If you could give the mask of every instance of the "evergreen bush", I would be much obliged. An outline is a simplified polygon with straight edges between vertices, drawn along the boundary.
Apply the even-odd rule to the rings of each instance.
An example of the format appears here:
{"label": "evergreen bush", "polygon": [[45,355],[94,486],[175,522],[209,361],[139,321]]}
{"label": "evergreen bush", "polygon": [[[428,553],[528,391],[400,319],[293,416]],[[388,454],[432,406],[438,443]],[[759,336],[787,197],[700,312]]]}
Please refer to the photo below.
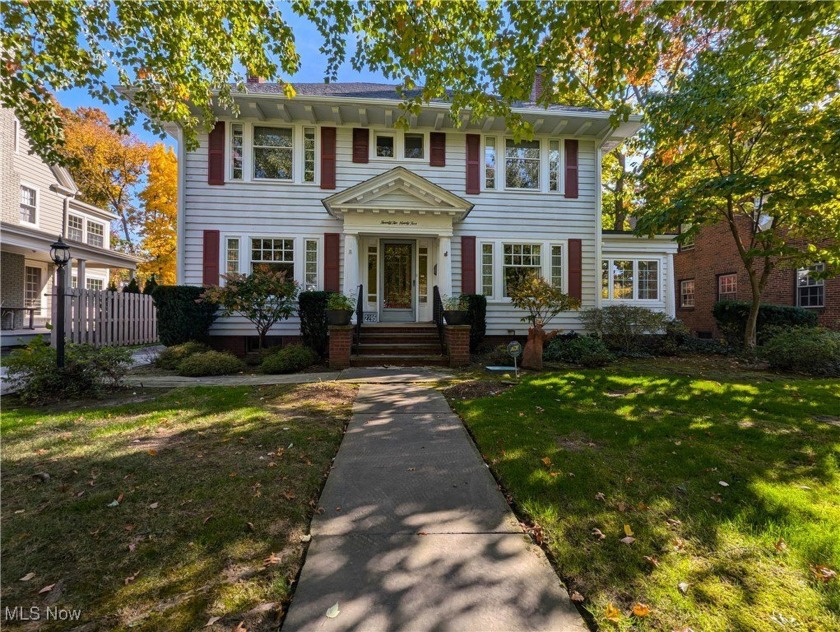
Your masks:
{"label": "evergreen bush", "polygon": [[486,296],[479,294],[462,295],[466,303],[467,318],[467,322],[470,326],[470,352],[477,353],[480,349],[485,337],[486,331],[486,317],[487,301]]}
{"label": "evergreen bush", "polygon": [[178,366],[178,374],[182,376],[191,377],[197,377],[227,375],[239,372],[243,367],[242,362],[232,354],[226,352],[212,351],[207,351],[202,353],[193,354],[182,360]]}
{"label": "evergreen bush", "polygon": [[216,305],[199,301],[205,289],[199,286],[158,286],[152,293],[153,300],[157,309],[158,321],[158,332],[161,343],[167,346],[172,346],[191,341],[206,341],[209,329],[216,317]]}
{"label": "evergreen bush", "polygon": [[329,300],[330,293],[323,291],[306,291],[300,293],[298,297],[301,334],[304,345],[310,347],[322,358],[326,355],[328,347],[328,327],[326,315],[326,311]]}
{"label": "evergreen bush", "polygon": [[[794,306],[762,304],[759,309],[757,321],[757,339],[759,344],[763,344],[780,328],[803,327],[816,327],[818,320],[818,315],[814,311]],[[721,333],[730,345],[739,346],[743,345],[744,336],[751,305],[746,301],[718,301],[713,308],[713,315]]]}
{"label": "evergreen bush", "polygon": [[261,367],[263,372],[269,374],[278,374],[293,373],[304,369],[315,364],[318,360],[318,354],[312,349],[300,344],[293,344],[285,347],[275,353],[267,356],[263,361]]}

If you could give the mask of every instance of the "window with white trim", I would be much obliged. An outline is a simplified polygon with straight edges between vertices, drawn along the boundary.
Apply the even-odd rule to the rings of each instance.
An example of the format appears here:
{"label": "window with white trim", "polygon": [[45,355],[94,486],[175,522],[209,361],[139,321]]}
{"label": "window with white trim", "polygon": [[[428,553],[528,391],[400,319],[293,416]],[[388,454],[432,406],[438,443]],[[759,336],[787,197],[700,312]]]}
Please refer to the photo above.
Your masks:
{"label": "window with white trim", "polygon": [[68,224],[67,237],[80,242],[84,241],[84,219],[80,216],[70,214],[68,217]]}
{"label": "window with white trim", "polygon": [[43,279],[42,275],[43,271],[40,267],[25,266],[24,293],[24,306],[28,308],[35,308],[35,314],[40,316],[42,303],[42,297]]}
{"label": "window with white trim", "polygon": [[391,133],[375,133],[375,156],[381,158],[394,158],[396,155],[396,141],[395,134]]}
{"label": "window with white trim", "polygon": [[609,258],[602,261],[602,299],[609,300],[630,301],[635,300],[646,301],[659,300],[661,273],[659,260],[638,260],[630,258]]}
{"label": "window with white trim", "polygon": [[523,141],[517,143],[510,139],[505,140],[505,187],[512,189],[523,189],[540,190],[540,175],[541,165],[540,156],[541,152],[539,140]]}
{"label": "window with white trim", "polygon": [[287,279],[294,279],[294,239],[274,238],[251,238],[251,272],[260,269],[282,272],[286,272]]}
{"label": "window with white trim", "polygon": [[377,303],[378,272],[378,268],[377,264],[378,258],[378,251],[377,246],[373,245],[368,247],[367,260],[367,286],[366,290],[367,300],[370,303]]}
{"label": "window with white trim", "polygon": [[429,254],[428,247],[422,246],[418,248],[418,301],[421,303],[428,303],[428,270]]}
{"label": "window with white trim", "polygon": [[37,189],[28,186],[20,185],[20,215],[21,221],[31,224],[37,224]]}
{"label": "window with white trim", "polygon": [[243,130],[243,125],[238,123],[231,123],[231,144],[230,148],[231,166],[231,180],[243,180],[244,171],[243,164],[244,137]]}
{"label": "window with white trim", "polygon": [[238,274],[240,266],[240,239],[236,237],[231,237],[226,239],[226,245],[225,274]]}
{"label": "window with white trim", "polygon": [[104,280],[95,278],[86,278],[85,285],[86,285],[86,289],[91,290],[96,290],[100,291],[104,289]]}
{"label": "window with white trim", "polygon": [[293,176],[294,146],[292,128],[260,126],[253,126],[253,173],[255,179],[286,180],[292,180]]}
{"label": "window with white trim", "polygon": [[424,149],[425,135],[422,133],[412,133],[406,132],[403,137],[404,149],[403,147],[404,158],[409,159],[423,159],[425,154]]}
{"label": "window with white trim", "polygon": [[101,223],[88,220],[87,223],[87,235],[86,240],[89,245],[100,247],[104,247],[104,225]]}
{"label": "window with white trim", "polygon": [[20,128],[20,124],[16,116],[13,120],[13,144],[15,153],[19,153],[20,141],[19,143]]}
{"label": "window with white trim", "polygon": [[819,263],[809,267],[797,270],[797,305],[804,308],[821,308],[825,306],[825,283],[823,279],[815,278],[814,273],[822,272],[826,269],[823,263]]}
{"label": "window with white trim", "polygon": [[542,244],[520,243],[504,243],[503,248],[502,275],[504,297],[509,297],[509,287],[517,283],[532,274],[541,275],[542,271]]}
{"label": "window with white trim", "polygon": [[551,140],[549,143],[549,190],[553,192],[560,191],[562,182],[561,171],[562,166],[561,155],[561,148],[559,140]]}
{"label": "window with white trim", "polygon": [[737,297],[737,274],[733,273],[718,275],[718,300],[735,300]]}
{"label": "window with white trim", "polygon": [[563,247],[559,245],[551,245],[551,261],[550,280],[551,284],[558,288],[563,289]]}
{"label": "window with white trim", "polygon": [[303,179],[303,182],[315,182],[316,146],[316,133],[314,127],[307,127],[303,129],[304,141]]}
{"label": "window with white trim", "polygon": [[315,291],[318,287],[318,240],[308,238],[305,242],[305,271],[304,286],[307,291]]}
{"label": "window with white trim", "polygon": [[482,294],[489,299],[493,298],[494,294],[494,255],[492,243],[482,243],[481,257],[482,255],[481,264]]}
{"label": "window with white trim", "polygon": [[485,163],[485,189],[491,190],[496,188],[497,159],[496,152],[496,137],[485,137],[484,141],[485,143],[484,157]]}
{"label": "window with white trim", "polygon": [[693,308],[695,305],[695,283],[694,279],[689,279],[680,281],[680,307],[687,308]]}

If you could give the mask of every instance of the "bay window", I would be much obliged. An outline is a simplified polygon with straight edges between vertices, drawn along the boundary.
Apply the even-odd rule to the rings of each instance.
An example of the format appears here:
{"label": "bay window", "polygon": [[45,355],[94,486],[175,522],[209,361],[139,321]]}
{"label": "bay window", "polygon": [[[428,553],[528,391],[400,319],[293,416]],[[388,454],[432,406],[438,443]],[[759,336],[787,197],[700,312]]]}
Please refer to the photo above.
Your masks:
{"label": "bay window", "polygon": [[511,139],[506,139],[505,150],[505,187],[513,189],[523,189],[540,190],[540,140],[515,142]]}
{"label": "bay window", "polygon": [[601,295],[604,300],[633,301],[651,301],[660,300],[660,262],[656,260],[640,260],[629,258],[609,258],[602,261],[602,270]]}
{"label": "bay window", "polygon": [[293,176],[293,130],[290,128],[255,126],[253,130],[253,175],[255,179],[291,180]]}
{"label": "bay window", "polygon": [[294,248],[294,239],[273,239],[251,238],[251,272],[260,269],[286,273],[288,279],[295,279]]}

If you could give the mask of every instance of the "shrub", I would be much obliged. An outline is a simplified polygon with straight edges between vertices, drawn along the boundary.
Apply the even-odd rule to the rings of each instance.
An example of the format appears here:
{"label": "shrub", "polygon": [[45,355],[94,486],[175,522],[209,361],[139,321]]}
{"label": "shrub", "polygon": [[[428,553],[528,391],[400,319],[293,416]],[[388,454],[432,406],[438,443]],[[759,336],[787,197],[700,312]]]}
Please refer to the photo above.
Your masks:
{"label": "shrub", "polygon": [[327,308],[330,293],[322,291],[306,291],[299,294],[299,312],[301,333],[304,345],[310,347],[321,357],[325,356],[328,348],[328,326],[325,312]]}
{"label": "shrub", "polygon": [[39,336],[25,348],[16,350],[4,361],[9,381],[23,401],[34,404],[39,404],[51,401],[87,397],[99,397],[105,389],[120,386],[122,379],[130,366],[131,352],[128,348],[112,347],[98,347],[86,344],[66,344],[65,367],[59,370],[56,365],[56,350]]}
{"label": "shrub", "polygon": [[486,316],[487,300],[484,295],[476,294],[463,295],[466,302],[467,322],[470,326],[470,349],[472,353],[477,353],[480,349],[485,337],[486,331]]}
{"label": "shrub", "polygon": [[518,280],[509,284],[508,291],[512,304],[515,308],[528,312],[528,316],[521,318],[521,322],[528,323],[532,326],[539,322],[546,326],[561,312],[579,308],[580,302],[577,298],[563,293],[561,289],[537,274],[526,274]]}
{"label": "shrub", "polygon": [[139,294],[141,293],[139,285],[136,276],[130,279],[129,283],[124,286],[122,290],[123,293],[130,293]]}
{"label": "shrub", "polygon": [[[757,321],[757,339],[759,344],[763,344],[774,333],[780,328],[803,327],[816,327],[818,317],[815,312],[798,307],[791,306],[764,304],[760,306]],[[713,315],[722,334],[729,344],[733,346],[742,346],[747,322],[750,310],[750,303],[745,301],[720,301],[713,307]]]}
{"label": "shrub", "polygon": [[589,368],[602,367],[612,362],[614,358],[604,343],[600,340],[590,336],[579,336],[569,339],[556,339],[550,342],[544,355],[547,360],[557,360]]}
{"label": "shrub", "polygon": [[354,310],[356,305],[356,298],[348,296],[338,292],[329,293],[327,301],[327,310]]}
{"label": "shrub", "polygon": [[840,376],[840,333],[821,328],[801,327],[791,328],[776,335],[760,349],[761,356],[775,369],[798,372],[812,375],[833,376]]}
{"label": "shrub", "polygon": [[206,351],[206,352],[194,354],[182,360],[178,366],[178,374],[182,376],[191,377],[200,377],[207,376],[226,375],[238,372],[242,370],[242,362],[232,354],[226,352],[212,351]]}
{"label": "shrub", "polygon": [[285,347],[277,352],[270,355],[265,358],[261,366],[264,373],[273,374],[293,373],[309,367],[318,361],[318,355],[313,349],[299,344],[294,344]]}
{"label": "shrub", "polygon": [[487,355],[486,360],[487,364],[495,366],[507,366],[514,367],[514,361],[510,354],[508,353],[506,345],[498,345],[492,349],[492,351]]}
{"label": "shrub", "polygon": [[653,311],[644,307],[625,305],[615,305],[597,309],[589,309],[582,312],[582,321],[586,329],[595,334],[603,341],[610,350],[618,351],[628,354],[643,346],[642,336],[663,333],[668,322],[668,317],[663,313]]}
{"label": "shrub", "polygon": [[158,332],[161,343],[167,346],[176,345],[190,341],[206,341],[209,329],[215,319],[216,306],[208,303],[198,302],[205,288],[194,286],[158,286],[152,293],[153,300],[157,309],[158,321]]}
{"label": "shrub", "polygon": [[199,353],[210,351],[210,347],[203,343],[192,341],[164,348],[158,355],[154,363],[159,368],[171,370],[177,369],[180,363],[186,358]]}

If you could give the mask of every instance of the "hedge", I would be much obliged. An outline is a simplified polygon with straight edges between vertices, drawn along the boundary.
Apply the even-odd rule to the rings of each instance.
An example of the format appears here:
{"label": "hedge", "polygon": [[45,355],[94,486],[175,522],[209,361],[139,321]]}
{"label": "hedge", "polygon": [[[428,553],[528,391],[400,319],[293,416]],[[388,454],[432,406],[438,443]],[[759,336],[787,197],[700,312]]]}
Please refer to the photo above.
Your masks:
{"label": "hedge", "polygon": [[209,329],[216,317],[216,305],[198,301],[204,291],[204,287],[192,286],[157,286],[151,295],[157,309],[158,321],[158,332],[161,343],[167,346],[175,345],[190,341],[206,341]]}
{"label": "hedge", "polygon": [[303,345],[297,344],[293,344],[287,346],[276,352],[264,358],[261,367],[263,372],[269,374],[284,374],[297,372],[309,367],[318,361],[317,353],[312,349]]}
{"label": "hedge", "polygon": [[[759,308],[757,323],[757,337],[759,345],[765,342],[769,333],[780,328],[801,327],[816,327],[818,320],[817,313],[800,307],[780,305],[762,304]],[[720,301],[713,306],[713,315],[721,332],[730,345],[739,346],[743,343],[744,335],[751,305],[748,301]]]}
{"label": "hedge", "polygon": [[813,375],[834,377],[840,375],[840,332],[834,332],[826,329],[809,327],[810,328],[791,328],[775,335],[760,349],[761,354],[768,362],[773,369],[798,372]]}
{"label": "hedge", "polygon": [[473,354],[478,352],[484,340],[486,332],[486,318],[487,300],[484,295],[476,294],[462,295],[462,299],[466,299],[467,322],[470,326],[470,350]]}
{"label": "hedge", "polygon": [[331,292],[319,291],[306,291],[300,293],[298,297],[301,335],[304,345],[311,348],[322,358],[326,355],[328,347],[328,328],[326,316],[327,303]]}

